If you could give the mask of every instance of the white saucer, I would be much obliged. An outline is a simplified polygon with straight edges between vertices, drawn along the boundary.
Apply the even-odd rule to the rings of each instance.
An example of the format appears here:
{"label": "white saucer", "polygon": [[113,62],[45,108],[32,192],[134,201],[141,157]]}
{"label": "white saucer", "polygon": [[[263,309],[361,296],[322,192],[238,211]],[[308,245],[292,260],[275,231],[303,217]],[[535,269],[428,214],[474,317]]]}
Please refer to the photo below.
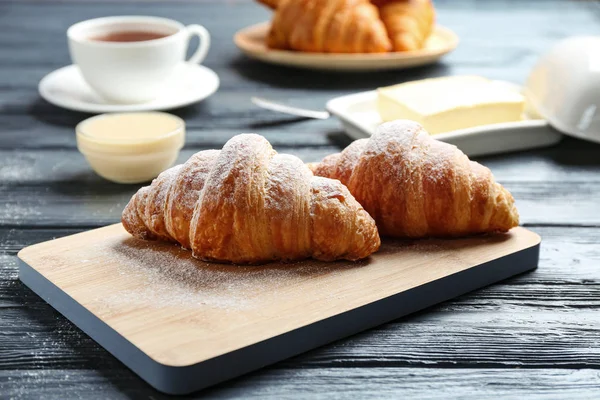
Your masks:
{"label": "white saucer", "polygon": [[156,99],[149,102],[136,104],[117,104],[108,102],[95,93],[84,80],[80,73],[79,68],[75,65],[63,67],[48,74],[40,81],[38,89],[42,98],[57,106],[72,110],[93,113],[147,111],[173,109],[201,101],[215,92],[219,86],[219,79],[215,72],[208,68],[200,65],[184,63],[168,82],[166,92]]}

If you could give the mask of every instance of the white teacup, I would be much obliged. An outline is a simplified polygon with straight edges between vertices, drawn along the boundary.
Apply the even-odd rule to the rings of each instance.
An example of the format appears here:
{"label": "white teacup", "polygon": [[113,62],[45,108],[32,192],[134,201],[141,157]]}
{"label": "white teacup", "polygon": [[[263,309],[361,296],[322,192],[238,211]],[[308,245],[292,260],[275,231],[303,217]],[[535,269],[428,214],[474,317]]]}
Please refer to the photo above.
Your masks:
{"label": "white teacup", "polygon": [[139,103],[149,101],[157,97],[163,90],[168,79],[178,66],[185,62],[185,57],[190,39],[194,36],[199,36],[200,42],[197,50],[187,62],[192,63],[201,63],[207,54],[210,44],[210,36],[207,30],[199,25],[185,26],[176,21],[164,18],[141,16],[115,16],[88,20],[72,25],[67,32],[71,57],[78,66],[85,80],[96,92],[109,101],[120,103]]}

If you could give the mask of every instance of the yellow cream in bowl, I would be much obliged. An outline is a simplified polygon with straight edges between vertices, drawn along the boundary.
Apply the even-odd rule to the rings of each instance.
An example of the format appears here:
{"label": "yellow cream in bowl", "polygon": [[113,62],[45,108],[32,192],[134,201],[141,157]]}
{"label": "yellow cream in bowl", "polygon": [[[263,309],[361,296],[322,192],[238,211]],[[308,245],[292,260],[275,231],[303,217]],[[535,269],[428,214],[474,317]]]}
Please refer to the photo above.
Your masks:
{"label": "yellow cream in bowl", "polygon": [[132,113],[104,114],[90,118],[77,125],[76,129],[78,150],[84,155],[91,166],[99,175],[109,180],[120,183],[137,183],[151,180],[174,163],[184,143],[185,133],[185,124],[183,120],[176,116],[160,112],[142,112]]}

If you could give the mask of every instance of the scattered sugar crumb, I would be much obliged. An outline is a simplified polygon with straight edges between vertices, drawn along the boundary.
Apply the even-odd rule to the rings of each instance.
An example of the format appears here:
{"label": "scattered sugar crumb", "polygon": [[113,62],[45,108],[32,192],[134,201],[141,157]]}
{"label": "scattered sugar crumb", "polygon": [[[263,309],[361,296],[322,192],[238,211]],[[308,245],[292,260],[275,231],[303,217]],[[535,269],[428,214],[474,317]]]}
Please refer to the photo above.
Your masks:
{"label": "scattered sugar crumb", "polygon": [[312,262],[308,264],[270,264],[258,266],[242,266],[202,262],[191,257],[191,253],[173,244],[152,242],[146,242],[132,238],[124,241],[96,245],[95,251],[102,253],[111,253],[118,263],[117,272],[121,275],[131,277],[140,282],[137,288],[119,291],[113,295],[95,300],[109,308],[117,308],[123,305],[144,305],[150,303],[158,307],[197,308],[206,306],[225,310],[242,310],[260,306],[267,298],[265,291],[273,291],[275,287],[289,286],[318,275],[345,270],[344,263],[330,263]]}
{"label": "scattered sugar crumb", "polygon": [[29,217],[41,215],[41,212],[35,208],[29,207],[14,203],[6,203],[0,210],[0,219],[6,222],[24,223],[22,221]]}
{"label": "scattered sugar crumb", "polygon": [[25,180],[34,178],[37,174],[35,166],[36,161],[34,157],[26,155],[9,155],[0,161],[0,178],[5,181]]}

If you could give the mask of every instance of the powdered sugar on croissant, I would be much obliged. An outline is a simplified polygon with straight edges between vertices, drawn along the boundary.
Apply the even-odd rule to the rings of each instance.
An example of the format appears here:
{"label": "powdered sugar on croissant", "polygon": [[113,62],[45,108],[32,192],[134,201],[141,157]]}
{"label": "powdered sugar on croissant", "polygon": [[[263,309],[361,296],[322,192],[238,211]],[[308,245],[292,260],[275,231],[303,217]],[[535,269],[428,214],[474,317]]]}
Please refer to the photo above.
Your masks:
{"label": "powdered sugar on croissant", "polygon": [[221,151],[213,150],[198,152],[183,165],[174,167],[164,172],[147,187],[141,188],[125,208],[122,219],[125,229],[138,238],[149,240],[166,240],[180,243],[183,247],[191,249],[195,257],[206,260],[239,263],[260,263],[276,260],[292,261],[311,257],[321,260],[349,259],[354,260],[366,257],[378,249],[380,242],[375,222],[339,181],[314,176],[298,157],[276,153],[266,139],[258,135],[246,134],[231,138]]}
{"label": "powdered sugar on croissant", "polygon": [[310,165],[315,175],[338,179],[348,187],[350,191],[376,221],[381,234],[398,237],[455,236],[487,232],[506,231],[518,224],[518,215],[512,195],[496,181],[488,168],[472,161],[455,146],[435,140],[415,121],[400,120],[382,124],[371,138],[355,141],[342,152],[328,156],[321,163]]}

